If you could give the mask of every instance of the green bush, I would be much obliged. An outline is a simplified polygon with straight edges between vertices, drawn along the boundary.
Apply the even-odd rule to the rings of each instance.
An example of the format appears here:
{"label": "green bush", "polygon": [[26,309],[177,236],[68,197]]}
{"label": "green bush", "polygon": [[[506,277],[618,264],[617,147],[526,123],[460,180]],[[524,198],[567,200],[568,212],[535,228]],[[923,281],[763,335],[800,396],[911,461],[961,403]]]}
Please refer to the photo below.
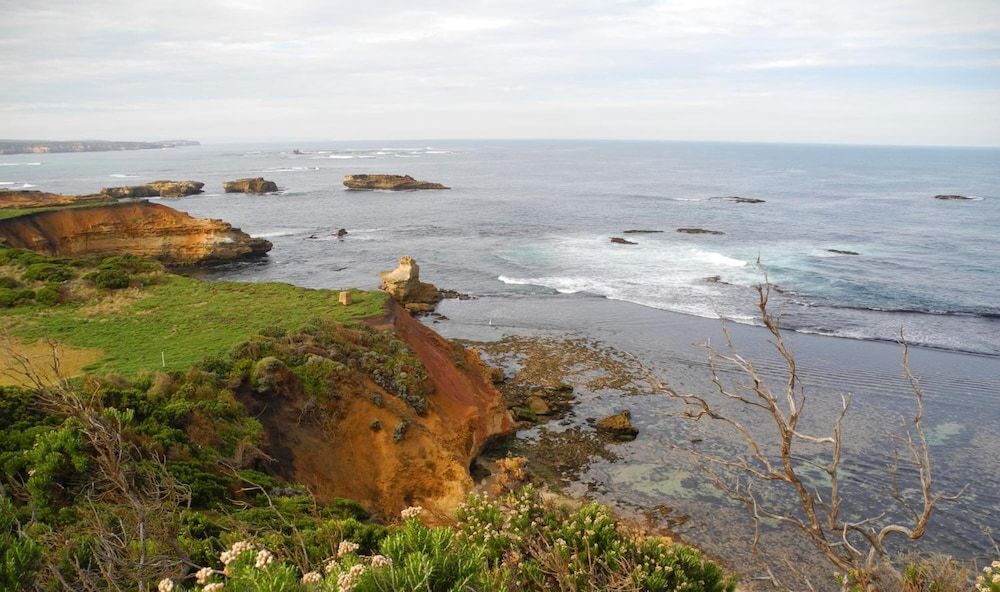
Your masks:
{"label": "green bush", "polygon": [[57,285],[50,284],[38,289],[35,293],[35,299],[40,303],[45,305],[52,306],[60,303],[62,299],[61,291]]}
{"label": "green bush", "polygon": [[15,289],[19,288],[22,285],[16,279],[6,276],[0,276],[0,288]]}
{"label": "green bush", "polygon": [[16,290],[5,288],[0,288],[0,307],[9,308],[28,303],[34,300],[36,296],[35,291],[26,289]]}
{"label": "green bush", "polygon": [[23,278],[27,280],[49,282],[61,282],[69,280],[74,276],[74,272],[68,265],[50,262],[39,262],[30,264],[23,274]]}
{"label": "green bush", "polygon": [[31,539],[26,537],[20,530],[16,517],[14,506],[6,496],[0,495],[0,590],[28,590],[33,588],[36,574],[41,565],[41,548]]}
{"label": "green bush", "polygon": [[96,287],[111,290],[121,289],[129,287],[130,283],[130,276],[126,273],[120,270],[114,269],[102,269],[85,275],[85,279]]}

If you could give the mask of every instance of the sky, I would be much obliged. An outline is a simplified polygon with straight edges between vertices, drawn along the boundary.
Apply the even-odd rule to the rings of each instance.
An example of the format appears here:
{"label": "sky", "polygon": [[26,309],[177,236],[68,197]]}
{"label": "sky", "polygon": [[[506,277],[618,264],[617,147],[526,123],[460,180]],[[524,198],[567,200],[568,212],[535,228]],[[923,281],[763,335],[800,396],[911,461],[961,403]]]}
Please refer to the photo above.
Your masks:
{"label": "sky", "polygon": [[518,138],[626,139],[1000,146],[1000,0],[553,0],[373,0],[349,2],[334,0],[0,0],[0,138],[149,140],[183,138],[207,142],[284,140]]}

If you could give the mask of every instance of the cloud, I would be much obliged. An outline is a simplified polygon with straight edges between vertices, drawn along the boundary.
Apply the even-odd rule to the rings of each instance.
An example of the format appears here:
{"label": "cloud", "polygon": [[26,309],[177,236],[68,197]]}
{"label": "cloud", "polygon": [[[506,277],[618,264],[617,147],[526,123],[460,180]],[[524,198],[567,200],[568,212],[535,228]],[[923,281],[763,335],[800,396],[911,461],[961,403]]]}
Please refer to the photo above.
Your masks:
{"label": "cloud", "polygon": [[254,139],[372,137],[629,137],[682,139],[728,139],[999,144],[1000,1],[956,0],[947,4],[922,0],[847,0],[825,4],[783,0],[625,0],[621,1],[435,0],[418,4],[393,0],[362,3],[310,0],[51,1],[41,4],[0,0],[0,84],[1,136],[153,137],[179,134],[201,139]]}

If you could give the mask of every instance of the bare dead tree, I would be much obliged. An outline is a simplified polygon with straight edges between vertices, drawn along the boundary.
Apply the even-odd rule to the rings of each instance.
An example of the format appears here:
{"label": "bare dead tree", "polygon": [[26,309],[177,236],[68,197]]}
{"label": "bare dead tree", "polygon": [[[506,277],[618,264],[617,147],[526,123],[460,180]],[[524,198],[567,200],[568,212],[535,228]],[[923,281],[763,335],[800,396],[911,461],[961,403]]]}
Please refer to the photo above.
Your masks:
{"label": "bare dead tree", "polygon": [[183,554],[177,544],[177,511],[190,503],[190,492],[168,473],[164,459],[141,449],[127,437],[134,412],[103,407],[98,384],[89,389],[73,383],[62,374],[57,344],[49,341],[48,368],[18,350],[12,338],[3,335],[0,339],[0,351],[6,362],[0,372],[35,391],[39,404],[53,414],[73,421],[89,446],[93,467],[90,482],[81,490],[82,501],[88,511],[82,514],[89,530],[97,534],[91,557],[93,567],[75,566],[76,582],[67,582],[63,574],[53,565],[48,566],[53,577],[67,589],[106,590],[147,590],[151,582],[184,565]]}
{"label": "bare dead tree", "polygon": [[[752,550],[768,564],[760,548],[762,524],[767,521],[785,525],[806,536],[828,560],[866,590],[874,590],[873,574],[887,571],[898,578],[887,543],[891,536],[912,541],[923,537],[933,513],[941,503],[959,498],[965,488],[950,496],[936,492],[929,447],[923,424],[925,410],[923,389],[909,367],[909,348],[901,333],[902,371],[912,391],[915,408],[912,416],[900,419],[899,430],[889,437],[899,445],[895,460],[886,472],[890,490],[886,498],[870,500],[884,509],[874,514],[856,518],[856,508],[846,509],[842,488],[844,441],[844,422],[852,401],[842,394],[834,414],[824,420],[828,428],[816,434],[801,426],[808,399],[794,356],[782,336],[778,318],[769,309],[770,286],[765,275],[764,283],[756,287],[758,313],[783,364],[783,379],[773,387],[755,363],[739,353],[724,322],[725,349],[705,344],[714,392],[710,395],[681,393],[662,383],[649,369],[641,369],[645,379],[657,391],[681,401],[687,409],[683,415],[694,421],[706,421],[722,426],[737,436],[742,451],[732,456],[688,448],[704,473],[723,494],[747,507],[755,525]],[[919,493],[905,493],[895,478],[902,463],[914,469],[919,478]],[[829,481],[821,486],[808,480],[805,473],[819,468]],[[770,566],[766,568],[772,584],[782,587]],[[724,371],[736,370],[736,380],[724,379]],[[783,506],[776,498],[794,501]],[[761,426],[772,432],[773,436],[761,432]],[[905,516],[900,522],[889,516]]]}

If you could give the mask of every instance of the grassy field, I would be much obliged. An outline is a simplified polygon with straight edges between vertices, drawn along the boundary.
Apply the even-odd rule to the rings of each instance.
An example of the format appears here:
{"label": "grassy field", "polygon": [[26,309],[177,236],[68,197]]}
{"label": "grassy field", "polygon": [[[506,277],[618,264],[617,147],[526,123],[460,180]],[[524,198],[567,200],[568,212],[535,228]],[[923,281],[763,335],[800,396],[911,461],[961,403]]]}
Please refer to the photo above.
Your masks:
{"label": "grassy field", "polygon": [[218,356],[271,325],[297,330],[314,318],[330,318],[341,322],[377,315],[383,311],[385,294],[378,292],[351,291],[355,303],[347,307],[338,304],[338,291],[304,289],[287,284],[265,283],[207,282],[174,275],[164,275],[160,283],[95,303],[64,305],[46,308],[28,306],[0,311],[0,321],[18,341],[29,343],[46,337],[74,347],[100,351],[100,360],[83,368],[98,373],[111,372],[132,375],[143,369],[183,370],[209,356]]}

